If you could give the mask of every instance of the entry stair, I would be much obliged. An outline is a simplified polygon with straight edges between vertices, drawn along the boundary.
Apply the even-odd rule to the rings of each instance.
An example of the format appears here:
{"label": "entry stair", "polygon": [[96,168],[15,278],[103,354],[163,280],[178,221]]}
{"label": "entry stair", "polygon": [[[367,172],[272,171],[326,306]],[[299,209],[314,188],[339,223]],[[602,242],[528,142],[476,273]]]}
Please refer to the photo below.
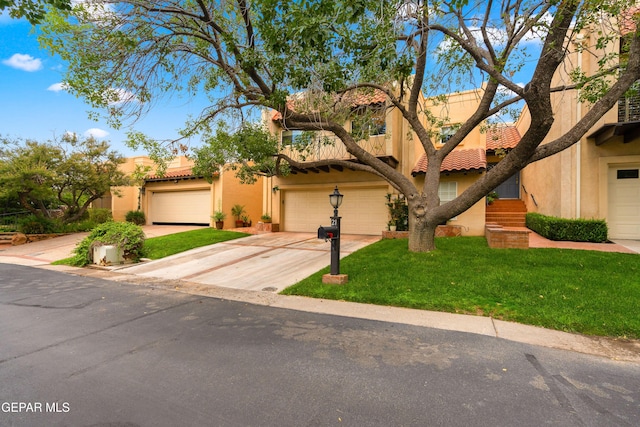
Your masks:
{"label": "entry stair", "polygon": [[498,199],[486,207],[486,223],[495,223],[503,226],[504,227],[525,227],[527,209],[525,203],[519,199]]}

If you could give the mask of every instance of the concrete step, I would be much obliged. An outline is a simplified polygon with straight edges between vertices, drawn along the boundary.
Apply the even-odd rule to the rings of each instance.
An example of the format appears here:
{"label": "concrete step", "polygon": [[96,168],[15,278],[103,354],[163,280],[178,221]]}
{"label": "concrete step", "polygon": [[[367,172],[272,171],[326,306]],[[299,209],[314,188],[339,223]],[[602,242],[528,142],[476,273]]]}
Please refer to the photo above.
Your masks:
{"label": "concrete step", "polygon": [[518,199],[508,199],[502,200],[498,199],[500,200],[495,200],[492,204],[487,206],[486,211],[489,212],[527,212],[526,206],[522,200]]}
{"label": "concrete step", "polygon": [[505,200],[495,200],[492,204],[487,206],[486,211],[486,216],[485,221],[488,223],[495,223],[507,227],[524,227],[526,222],[526,206],[522,200],[516,199],[507,199]]}
{"label": "concrete step", "polygon": [[16,233],[14,232],[0,232],[0,241],[11,241],[13,237]]}

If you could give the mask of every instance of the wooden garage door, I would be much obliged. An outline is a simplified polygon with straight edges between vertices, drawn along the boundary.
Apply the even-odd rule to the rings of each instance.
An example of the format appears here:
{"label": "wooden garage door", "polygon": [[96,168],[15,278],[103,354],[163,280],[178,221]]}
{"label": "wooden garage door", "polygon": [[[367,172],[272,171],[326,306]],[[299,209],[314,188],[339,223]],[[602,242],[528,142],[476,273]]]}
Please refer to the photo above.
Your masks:
{"label": "wooden garage door", "polygon": [[608,187],[608,215],[609,237],[621,239],[640,239],[640,164],[623,165],[609,168]]}
{"label": "wooden garage door", "polygon": [[[343,234],[369,234],[373,235],[380,234],[386,227],[388,216],[385,196],[387,192],[386,188],[338,188],[344,196],[343,203],[339,210],[339,214],[342,218],[341,223]],[[333,209],[329,203],[329,194],[333,192],[333,186],[320,190],[289,190],[284,192],[284,230],[299,232],[316,232],[320,225],[330,225],[330,218],[333,214]]]}
{"label": "wooden garage door", "polygon": [[211,192],[208,190],[183,191],[171,192],[153,192],[151,199],[150,218],[152,223],[187,224],[199,224],[206,225],[210,224],[211,208]]}

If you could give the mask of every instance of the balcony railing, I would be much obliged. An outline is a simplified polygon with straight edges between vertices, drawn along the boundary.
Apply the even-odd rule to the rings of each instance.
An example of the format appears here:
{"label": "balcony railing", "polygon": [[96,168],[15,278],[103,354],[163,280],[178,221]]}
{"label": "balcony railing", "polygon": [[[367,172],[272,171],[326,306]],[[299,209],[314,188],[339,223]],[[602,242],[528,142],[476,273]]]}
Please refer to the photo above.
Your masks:
{"label": "balcony railing", "polygon": [[637,94],[630,97],[623,97],[618,100],[618,122],[622,123],[634,121],[640,121],[640,94]]}
{"label": "balcony railing", "polygon": [[[292,160],[300,162],[310,162],[329,159],[350,160],[355,159],[351,154],[347,152],[346,148],[340,139],[334,136],[319,136],[312,138],[309,142],[299,143],[294,142],[292,145],[286,145],[281,148],[281,153],[289,156]],[[358,142],[358,145],[371,154],[378,157],[391,155],[390,141],[385,135],[370,136],[369,139]]]}

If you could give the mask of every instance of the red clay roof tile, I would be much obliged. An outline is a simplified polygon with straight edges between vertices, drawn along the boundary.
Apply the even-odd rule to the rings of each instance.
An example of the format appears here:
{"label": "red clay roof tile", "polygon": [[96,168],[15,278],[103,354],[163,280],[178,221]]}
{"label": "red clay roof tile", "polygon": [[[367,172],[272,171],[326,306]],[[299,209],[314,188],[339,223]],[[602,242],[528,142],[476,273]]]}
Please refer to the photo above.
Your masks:
{"label": "red clay roof tile", "polygon": [[486,150],[494,150],[500,148],[508,149],[516,147],[519,142],[521,137],[516,127],[512,126],[502,126],[491,128],[486,132]]}
{"label": "red clay roof tile", "polygon": [[184,168],[186,169],[172,170],[167,170],[163,176],[153,175],[146,178],[147,180],[158,179],[180,178],[189,177],[193,176],[192,168]]}
{"label": "red clay roof tile", "polygon": [[[365,92],[352,93],[348,94],[343,97],[343,101],[348,102],[352,107],[358,106],[362,106],[367,105],[384,103],[387,98],[385,93],[379,90],[374,90],[373,93]],[[272,121],[282,120],[282,116],[280,112],[276,111],[272,117]],[[290,110],[294,110],[295,103],[291,100],[287,100],[287,106]]]}
{"label": "red clay roof tile", "polygon": [[[444,160],[440,169],[441,172],[457,172],[486,169],[487,163],[485,150],[481,148],[474,148],[472,149],[461,149],[452,151]],[[412,175],[416,175],[422,173],[426,173],[428,163],[426,154],[423,154],[412,171]]]}

